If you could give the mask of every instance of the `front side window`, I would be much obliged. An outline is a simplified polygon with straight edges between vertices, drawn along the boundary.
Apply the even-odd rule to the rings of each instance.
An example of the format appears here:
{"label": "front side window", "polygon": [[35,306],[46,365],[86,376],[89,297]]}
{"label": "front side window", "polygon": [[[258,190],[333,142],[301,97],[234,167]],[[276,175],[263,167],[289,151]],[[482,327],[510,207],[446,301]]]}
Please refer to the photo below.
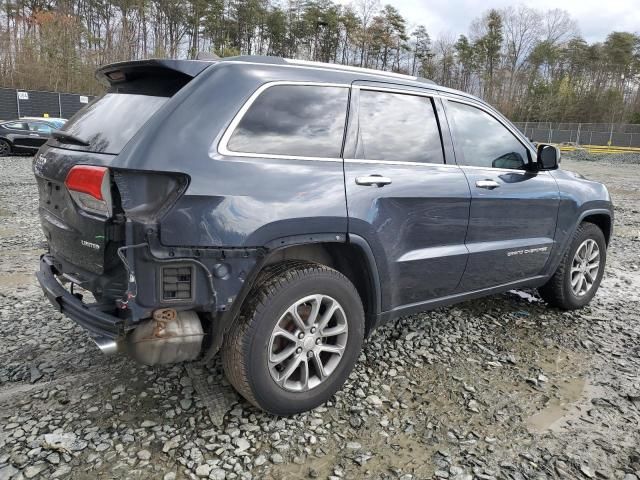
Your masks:
{"label": "front side window", "polygon": [[439,129],[433,104],[430,98],[421,96],[365,90],[361,90],[359,98],[359,134],[357,152],[359,158],[374,160],[419,162],[424,163],[443,163],[444,159]]}
{"label": "front side window", "polygon": [[448,105],[453,119],[455,137],[455,144],[458,163],[462,165],[490,168],[525,169],[528,162],[528,155],[527,150],[524,146],[508,129],[492,116],[478,108],[465,104],[449,101]]}
{"label": "front side window", "polygon": [[310,85],[277,85],[268,88],[253,102],[236,127],[226,146],[232,152],[268,155],[279,155],[299,157],[339,158],[341,153],[348,99],[348,88]]}

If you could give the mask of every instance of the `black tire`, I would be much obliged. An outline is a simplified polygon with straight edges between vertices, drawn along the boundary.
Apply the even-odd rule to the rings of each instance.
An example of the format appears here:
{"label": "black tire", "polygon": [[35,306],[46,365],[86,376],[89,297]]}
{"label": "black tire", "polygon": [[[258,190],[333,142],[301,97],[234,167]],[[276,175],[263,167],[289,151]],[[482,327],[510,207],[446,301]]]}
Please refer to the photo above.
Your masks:
{"label": "black tire", "polygon": [[[565,310],[572,310],[581,308],[588,304],[595,295],[602,279],[606,262],[606,242],[602,230],[595,224],[588,222],[583,222],[577,229],[571,242],[560,264],[551,279],[543,286],[538,289],[541,296],[549,305]],[[571,285],[571,268],[574,257],[579,246],[588,239],[594,240],[598,246],[600,257],[598,270],[594,281],[589,291],[581,296],[577,296],[574,292]]]}
{"label": "black tire", "polygon": [[0,139],[0,156],[4,156],[9,155],[12,153],[12,148],[11,144],[7,141],[3,139]]}
{"label": "black tire", "polygon": [[[241,395],[258,408],[276,415],[290,415],[310,410],[326,402],[343,385],[354,366],[361,350],[364,334],[364,314],[361,300],[355,287],[344,275],[333,269],[319,264],[296,262],[286,262],[267,268],[257,282],[257,286],[247,299],[240,315],[226,336],[222,352],[222,357],[225,373],[229,381]],[[314,294],[329,295],[339,303],[345,313],[348,330],[344,351],[335,369],[318,385],[306,391],[293,392],[285,389],[276,383],[269,370],[268,361],[271,334],[276,324],[286,310],[298,300]]]}

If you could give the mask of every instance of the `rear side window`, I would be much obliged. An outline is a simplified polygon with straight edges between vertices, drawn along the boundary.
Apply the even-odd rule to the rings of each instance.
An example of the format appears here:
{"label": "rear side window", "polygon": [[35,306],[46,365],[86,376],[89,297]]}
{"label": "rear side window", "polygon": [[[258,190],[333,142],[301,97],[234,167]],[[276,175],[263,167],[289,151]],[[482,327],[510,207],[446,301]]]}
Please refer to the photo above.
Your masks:
{"label": "rear side window", "polygon": [[233,132],[227,144],[228,150],[239,153],[324,158],[339,158],[341,153],[348,99],[348,88],[344,87],[301,85],[277,85],[268,88],[259,95],[246,112]]}
{"label": "rear side window", "polygon": [[428,163],[443,163],[444,159],[439,129],[433,104],[430,98],[421,96],[364,90],[360,90],[359,105],[359,134],[357,152],[359,158],[373,160],[402,161]]}
{"label": "rear side window", "polygon": [[70,148],[113,154],[118,154],[126,144],[138,131],[154,113],[168,101],[170,97],[120,93],[107,93],[83,109],[64,125],[62,130],[88,143],[89,147],[79,147],[72,145]]}
{"label": "rear side window", "polygon": [[4,127],[11,129],[21,130],[25,130],[27,129],[27,125],[25,123],[15,122],[11,122],[13,123],[8,123],[4,124]]}
{"label": "rear side window", "polygon": [[451,112],[453,119],[457,159],[458,163],[462,165],[490,168],[525,169],[528,158],[527,150],[524,146],[508,129],[492,116],[478,108],[465,104],[448,101],[448,112]]}

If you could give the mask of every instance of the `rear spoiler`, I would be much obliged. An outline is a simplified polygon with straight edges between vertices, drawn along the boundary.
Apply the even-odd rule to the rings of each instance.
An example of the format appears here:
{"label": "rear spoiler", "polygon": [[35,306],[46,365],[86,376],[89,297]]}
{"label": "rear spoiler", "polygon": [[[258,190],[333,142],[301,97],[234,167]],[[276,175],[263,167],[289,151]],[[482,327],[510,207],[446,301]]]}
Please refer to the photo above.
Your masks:
{"label": "rear spoiler", "polygon": [[208,67],[217,62],[213,61],[162,59],[150,59],[146,60],[119,62],[103,66],[96,71],[96,79],[113,91],[123,91],[130,90],[124,85],[138,84],[150,79],[164,83],[177,84],[183,86]]}

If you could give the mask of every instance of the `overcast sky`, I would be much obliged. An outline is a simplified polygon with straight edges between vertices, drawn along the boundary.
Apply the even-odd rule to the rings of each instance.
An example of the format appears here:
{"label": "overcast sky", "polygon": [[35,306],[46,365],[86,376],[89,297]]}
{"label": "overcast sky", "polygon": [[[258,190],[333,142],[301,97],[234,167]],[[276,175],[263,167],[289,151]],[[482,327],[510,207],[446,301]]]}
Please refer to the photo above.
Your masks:
{"label": "overcast sky", "polygon": [[[410,26],[424,24],[433,40],[443,34],[452,34],[454,38],[463,33],[467,34],[471,21],[490,8],[500,8],[521,3],[542,10],[557,8],[565,9],[577,22],[582,36],[589,42],[602,41],[610,31],[628,31],[640,34],[640,0],[565,0],[561,2],[554,0],[540,0],[525,2],[501,0],[380,0],[381,5],[388,3],[398,8],[402,15],[409,20]],[[344,4],[351,3],[351,0],[338,0]]]}

